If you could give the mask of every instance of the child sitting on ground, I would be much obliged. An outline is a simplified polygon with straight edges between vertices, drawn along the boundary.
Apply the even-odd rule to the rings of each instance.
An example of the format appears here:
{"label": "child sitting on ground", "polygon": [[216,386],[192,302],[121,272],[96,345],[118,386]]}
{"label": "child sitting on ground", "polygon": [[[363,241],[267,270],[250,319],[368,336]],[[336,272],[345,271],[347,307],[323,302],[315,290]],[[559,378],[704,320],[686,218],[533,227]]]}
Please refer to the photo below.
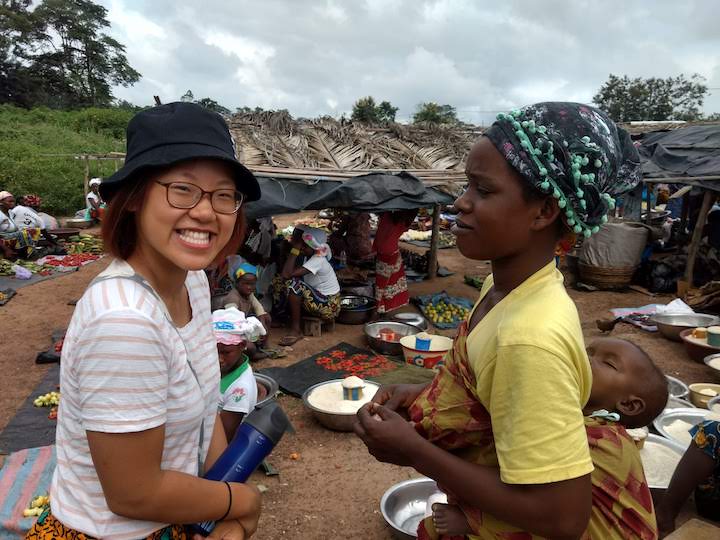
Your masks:
{"label": "child sitting on ground", "polygon": [[257,268],[245,261],[239,256],[229,257],[228,274],[235,288],[223,298],[223,306],[233,304],[248,317],[256,317],[262,324],[265,330],[265,336],[256,343],[248,343],[246,352],[253,361],[266,357],[257,350],[268,342],[271,323],[271,318],[255,295],[257,283]]}
{"label": "child sitting on ground", "polygon": [[[645,479],[639,450],[624,428],[638,428],[650,424],[665,407],[668,397],[667,379],[642,349],[629,341],[610,338],[598,338],[587,349],[592,371],[593,383],[589,400],[584,410],[586,428],[594,469],[591,474],[593,499],[592,514],[587,533],[591,539],[613,538],[627,534],[643,539],[658,538],[650,491]],[[441,535],[460,536],[476,534],[483,511],[461,504],[433,504],[433,527],[426,527],[429,538],[437,538]],[[433,528],[438,535],[430,534]]]}
{"label": "child sitting on ground", "polygon": [[230,308],[213,311],[213,326],[217,344],[221,375],[220,388],[221,394],[218,406],[223,427],[228,441],[232,440],[237,429],[244,417],[254,408],[257,401],[257,384],[248,358],[244,353],[248,340],[246,336],[246,320],[243,313],[236,308]]}

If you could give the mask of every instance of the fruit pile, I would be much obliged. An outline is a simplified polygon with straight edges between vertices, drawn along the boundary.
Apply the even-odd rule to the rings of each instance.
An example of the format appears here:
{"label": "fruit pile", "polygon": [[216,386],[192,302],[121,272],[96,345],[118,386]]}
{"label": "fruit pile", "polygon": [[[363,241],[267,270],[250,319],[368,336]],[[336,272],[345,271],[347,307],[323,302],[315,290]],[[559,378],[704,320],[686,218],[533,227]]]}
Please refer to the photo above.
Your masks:
{"label": "fruit pile", "polygon": [[69,254],[89,253],[98,254],[102,254],[104,251],[104,247],[102,239],[86,233],[82,233],[76,236],[71,236],[65,244],[65,248]]}
{"label": "fruit pile", "polygon": [[422,307],[423,314],[434,324],[440,323],[449,324],[456,324],[461,322],[466,319],[469,313],[469,309],[463,306],[451,303],[444,300],[439,300],[436,302],[428,303]]}
{"label": "fruit pile", "polygon": [[0,259],[0,276],[8,276],[15,275],[14,264],[30,270],[31,273],[43,275],[47,275],[53,272],[52,266],[46,264],[40,265],[31,261],[21,260],[20,259],[14,262],[4,259]]}
{"label": "fruit pile", "polygon": [[50,505],[50,497],[47,495],[41,495],[33,498],[28,508],[24,509],[23,512],[23,517],[40,516]]}
{"label": "fruit pile", "polygon": [[60,396],[59,392],[52,391],[46,394],[38,396],[33,402],[34,407],[54,407],[59,404]]}

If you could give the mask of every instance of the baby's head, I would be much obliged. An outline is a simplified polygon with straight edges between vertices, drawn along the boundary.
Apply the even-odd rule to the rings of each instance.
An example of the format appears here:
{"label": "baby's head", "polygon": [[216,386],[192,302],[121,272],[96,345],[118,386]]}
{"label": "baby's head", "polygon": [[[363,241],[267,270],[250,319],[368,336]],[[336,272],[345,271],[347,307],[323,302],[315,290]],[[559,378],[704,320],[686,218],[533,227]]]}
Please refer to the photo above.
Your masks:
{"label": "baby's head", "polygon": [[247,298],[255,292],[257,283],[257,268],[253,265],[247,262],[242,262],[235,265],[231,265],[230,270],[230,276],[234,283],[237,290],[243,297]]}
{"label": "baby's head", "polygon": [[618,413],[620,417],[620,423],[629,429],[648,425],[662,412],[668,400],[668,384],[665,375],[652,361],[650,357],[638,346],[628,341],[614,338],[597,338],[587,349],[593,376],[593,383],[590,398],[585,410],[589,412],[602,409]]}

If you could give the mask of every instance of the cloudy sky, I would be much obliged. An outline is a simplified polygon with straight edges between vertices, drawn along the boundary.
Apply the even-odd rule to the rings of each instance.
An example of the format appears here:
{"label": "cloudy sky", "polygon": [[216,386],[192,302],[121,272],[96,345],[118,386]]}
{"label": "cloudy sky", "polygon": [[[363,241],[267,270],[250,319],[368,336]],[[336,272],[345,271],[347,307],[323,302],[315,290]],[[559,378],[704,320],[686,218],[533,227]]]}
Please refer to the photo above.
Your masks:
{"label": "cloudy sky", "polygon": [[288,109],[293,116],[341,115],[350,111],[355,100],[368,94],[399,107],[398,120],[409,120],[419,102],[432,101],[456,106],[460,119],[474,123],[488,122],[498,111],[542,100],[571,100],[589,102],[610,73],[635,77],[661,77],[698,73],[704,76],[711,90],[704,107],[705,113],[720,112],[720,2],[713,0],[682,0],[632,2],[617,0],[506,0],[502,2],[459,0],[141,0],[99,0],[109,11],[110,33],[126,45],[129,63],[144,75],[132,88],[116,88],[116,96],[140,105],[150,104],[154,94],[165,102],[176,100],[190,88],[196,98],[209,96],[231,109],[240,106]]}

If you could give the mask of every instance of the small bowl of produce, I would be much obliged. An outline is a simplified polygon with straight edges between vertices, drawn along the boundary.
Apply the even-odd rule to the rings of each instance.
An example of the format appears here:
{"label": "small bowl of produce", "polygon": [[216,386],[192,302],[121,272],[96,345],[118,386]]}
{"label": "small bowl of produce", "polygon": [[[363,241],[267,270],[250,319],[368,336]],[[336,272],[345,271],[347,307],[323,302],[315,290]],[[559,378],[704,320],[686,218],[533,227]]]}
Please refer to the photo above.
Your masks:
{"label": "small bowl of produce", "polygon": [[707,409],[709,400],[720,395],[720,384],[706,383],[695,383],[690,385],[689,384],[690,394],[690,401],[697,407]]}
{"label": "small bowl of produce", "polygon": [[686,398],[689,394],[689,389],[687,385],[679,379],[668,375],[665,376],[668,381],[669,396],[677,398]]}
{"label": "small bowl of produce", "polygon": [[[422,332],[418,334],[402,337],[400,341],[405,359],[405,361],[409,364],[430,369],[434,369],[441,364],[446,353],[452,349],[453,341],[448,337],[437,335],[433,335]],[[416,338],[430,341],[427,350],[418,346]]]}
{"label": "small bowl of produce", "polygon": [[663,336],[670,340],[677,341],[682,341],[680,334],[685,330],[697,328],[705,328],[720,323],[720,318],[713,315],[701,314],[658,314],[651,317],[650,321],[656,325]]}
{"label": "small bowl of produce", "polygon": [[406,336],[418,334],[420,329],[412,325],[401,322],[391,321],[380,321],[371,323],[365,324],[365,337],[370,347],[375,351],[381,354],[401,356],[403,354],[400,339]]}
{"label": "small bowl of produce", "polygon": [[696,329],[686,329],[679,334],[684,343],[687,354],[693,360],[702,364],[704,358],[712,354],[720,353],[720,347],[715,347],[708,344],[707,339],[707,333],[702,332],[703,328],[699,333]]}
{"label": "small bowl of produce", "polygon": [[426,515],[427,501],[438,489],[436,482],[428,478],[418,478],[401,482],[394,485],[386,491],[381,500],[380,505],[382,514],[386,522],[392,530],[393,536],[400,540],[411,540],[417,537],[417,528]]}
{"label": "small bowl of produce", "polygon": [[322,425],[330,429],[338,431],[352,431],[357,411],[365,404],[370,402],[379,388],[378,384],[367,380],[363,381],[362,397],[356,400],[345,399],[343,383],[345,379],[334,379],[313,385],[303,393],[302,400],[305,406]]}

